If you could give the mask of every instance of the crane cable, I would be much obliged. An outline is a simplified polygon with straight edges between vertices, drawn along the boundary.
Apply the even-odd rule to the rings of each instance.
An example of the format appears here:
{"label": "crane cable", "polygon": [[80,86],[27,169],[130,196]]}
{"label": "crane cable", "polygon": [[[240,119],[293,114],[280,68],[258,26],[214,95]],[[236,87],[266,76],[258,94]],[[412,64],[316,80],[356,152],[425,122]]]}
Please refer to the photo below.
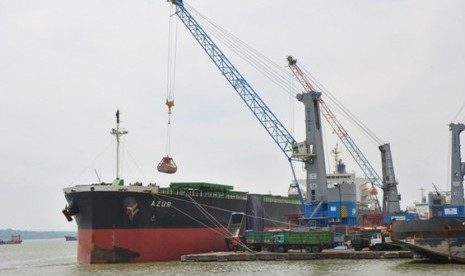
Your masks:
{"label": "crane cable", "polygon": [[377,145],[383,144],[383,141],[377,136],[364,124],[347,108],[333,95],[331,94],[329,90],[324,87],[307,69],[300,65],[306,76],[309,78],[319,91],[323,93],[328,101],[326,101],[327,105],[332,106],[331,110],[337,109],[343,117],[344,117],[354,124],[361,130]]}
{"label": "crane cable", "polygon": [[166,149],[166,156],[158,163],[157,168],[158,172],[172,174],[177,171],[177,166],[174,161],[173,158],[169,157],[171,145],[171,122],[172,108],[174,105],[174,95],[176,79],[175,77],[176,67],[177,34],[178,21],[176,19],[175,24],[176,24],[173,28],[173,20],[171,15],[173,10],[173,6],[170,6],[169,27],[168,37],[167,72],[166,103],[168,110],[167,136]]}
{"label": "crane cable", "polygon": [[295,97],[301,90],[299,83],[296,82],[294,75],[289,72],[285,67],[276,63],[237,37],[232,34],[198,11],[186,3],[183,5],[193,14],[195,14],[196,18],[202,26],[210,35],[216,39],[240,58],[245,61],[274,84],[281,88],[279,91],[284,91],[289,95],[291,112],[290,116],[291,130],[291,134],[294,135],[294,119]]}
{"label": "crane cable", "polygon": [[207,17],[185,3],[185,7],[187,7],[191,13],[196,15],[196,19],[201,22],[202,26],[211,36],[215,38],[242,59],[248,63],[267,78],[281,88],[285,92],[295,97],[294,89],[289,89],[288,75],[293,75],[282,66],[277,64],[255,49],[223,28]]}
{"label": "crane cable", "polygon": [[[292,97],[302,90],[298,84],[289,82],[289,78],[294,76],[283,66],[278,65],[258,51],[253,48],[232,34],[221,27],[213,21],[185,3],[185,5],[191,13],[196,14],[196,17],[203,27],[211,36],[216,38],[221,43],[236,54],[240,58],[246,62],[277,86]],[[385,143],[375,134],[338,100],[306,70],[302,68],[307,77],[309,77],[315,86],[316,90],[324,94],[325,101],[332,112],[336,112],[345,118],[365,135],[371,142],[377,146]],[[290,132],[294,134],[294,129]]]}
{"label": "crane cable", "polygon": [[[170,153],[171,139],[171,120],[172,110],[171,110],[174,105],[174,97],[176,77],[175,73],[176,73],[177,34],[178,25],[178,21],[169,16],[169,27],[168,40],[167,71],[166,104],[168,108],[167,138],[166,151],[168,157]],[[173,8],[171,5],[170,10],[170,16],[173,12]],[[175,25],[173,28],[173,20],[175,20]]]}
{"label": "crane cable", "polygon": [[[196,10],[192,7],[185,3],[190,12],[196,14],[196,18],[201,22],[204,29],[208,30],[211,35],[217,39],[242,59],[248,63],[258,71],[288,94],[294,96],[301,90],[298,84],[289,82],[289,77],[295,77],[291,73],[282,66],[277,64],[223,28],[207,17]],[[321,84],[306,70],[301,66],[304,72],[311,80],[318,90],[324,94],[327,105],[330,106],[332,111],[337,110],[344,117],[362,131],[374,144],[379,145],[384,142],[378,137],[350,111],[341,103]]]}
{"label": "crane cable", "polygon": [[[465,108],[465,102],[464,102],[457,112],[455,116],[452,118],[451,122],[452,122],[456,121],[458,117],[459,117],[461,113]],[[462,122],[465,122],[465,116],[460,120],[458,121]]]}

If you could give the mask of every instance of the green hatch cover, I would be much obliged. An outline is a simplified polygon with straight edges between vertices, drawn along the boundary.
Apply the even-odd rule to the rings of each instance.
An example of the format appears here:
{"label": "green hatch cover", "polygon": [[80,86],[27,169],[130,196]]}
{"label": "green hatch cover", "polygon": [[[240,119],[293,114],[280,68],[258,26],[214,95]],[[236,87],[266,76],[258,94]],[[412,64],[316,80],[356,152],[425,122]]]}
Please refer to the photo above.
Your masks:
{"label": "green hatch cover", "polygon": [[201,182],[173,182],[169,185],[171,189],[190,189],[199,190],[220,191],[229,191],[233,190],[234,187],[229,185],[216,184]]}

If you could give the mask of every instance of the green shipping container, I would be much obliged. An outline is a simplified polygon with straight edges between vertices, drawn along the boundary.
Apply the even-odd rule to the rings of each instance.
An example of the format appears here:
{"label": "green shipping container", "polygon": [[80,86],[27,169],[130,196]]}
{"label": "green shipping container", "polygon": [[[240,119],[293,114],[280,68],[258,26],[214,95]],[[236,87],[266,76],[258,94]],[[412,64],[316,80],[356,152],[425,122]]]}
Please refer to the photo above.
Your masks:
{"label": "green shipping container", "polygon": [[294,232],[288,231],[290,232],[281,232],[275,233],[274,238],[274,244],[293,245],[312,245],[329,244],[333,244],[333,233],[325,231],[300,232]]}

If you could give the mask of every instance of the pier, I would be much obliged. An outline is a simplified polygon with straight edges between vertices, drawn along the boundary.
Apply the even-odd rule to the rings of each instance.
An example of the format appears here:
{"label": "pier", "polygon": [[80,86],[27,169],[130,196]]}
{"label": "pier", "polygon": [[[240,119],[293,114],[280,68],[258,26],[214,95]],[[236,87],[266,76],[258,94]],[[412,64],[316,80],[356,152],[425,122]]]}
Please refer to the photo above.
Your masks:
{"label": "pier", "polygon": [[286,253],[264,252],[260,252],[252,253],[239,251],[235,252],[214,252],[198,254],[181,255],[181,262],[212,262],[241,261],[270,261],[293,260],[306,260],[329,259],[382,259],[403,258],[414,259],[414,254],[409,251],[356,251],[348,249],[350,250],[325,250],[320,253],[308,253],[297,251],[290,251]]}

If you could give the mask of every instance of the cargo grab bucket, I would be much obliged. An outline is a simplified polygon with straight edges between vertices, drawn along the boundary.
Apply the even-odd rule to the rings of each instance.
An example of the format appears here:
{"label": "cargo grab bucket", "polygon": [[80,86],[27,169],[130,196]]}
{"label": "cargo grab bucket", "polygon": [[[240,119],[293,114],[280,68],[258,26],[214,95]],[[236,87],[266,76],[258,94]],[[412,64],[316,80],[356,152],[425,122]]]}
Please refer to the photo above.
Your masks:
{"label": "cargo grab bucket", "polygon": [[159,163],[157,167],[157,170],[162,173],[172,174],[176,172],[177,170],[177,166],[172,158],[168,156],[164,157],[163,157],[161,161]]}

